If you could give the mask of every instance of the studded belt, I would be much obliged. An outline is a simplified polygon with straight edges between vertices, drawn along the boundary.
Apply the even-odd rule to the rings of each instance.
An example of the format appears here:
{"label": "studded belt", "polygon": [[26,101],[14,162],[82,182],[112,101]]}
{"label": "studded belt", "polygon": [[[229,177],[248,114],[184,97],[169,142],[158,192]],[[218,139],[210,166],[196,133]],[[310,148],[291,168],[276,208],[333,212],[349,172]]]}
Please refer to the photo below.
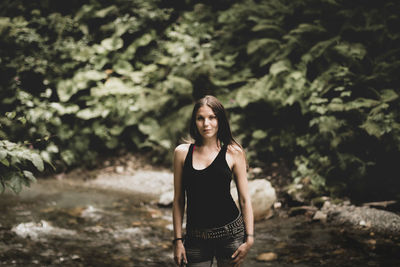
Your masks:
{"label": "studded belt", "polygon": [[186,231],[186,236],[189,237],[199,239],[212,239],[229,237],[242,232],[244,233],[244,225],[243,218],[241,214],[239,214],[239,216],[233,221],[223,226],[214,228],[207,228],[203,229],[189,228]]}

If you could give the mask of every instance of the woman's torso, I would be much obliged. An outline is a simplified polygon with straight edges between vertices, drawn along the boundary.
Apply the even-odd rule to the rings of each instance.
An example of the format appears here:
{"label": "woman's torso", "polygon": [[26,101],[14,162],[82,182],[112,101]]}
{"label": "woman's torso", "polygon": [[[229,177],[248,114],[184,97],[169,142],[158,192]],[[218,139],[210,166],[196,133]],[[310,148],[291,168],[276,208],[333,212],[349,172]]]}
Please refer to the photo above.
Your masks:
{"label": "woman's torso", "polygon": [[191,144],[184,162],[183,173],[183,182],[187,197],[187,228],[210,228],[224,225],[234,220],[239,215],[239,211],[230,193],[230,185],[232,178],[232,172],[226,161],[226,157],[227,145],[223,146],[216,157],[210,165],[203,169],[199,170],[193,168],[193,153],[194,145]]}

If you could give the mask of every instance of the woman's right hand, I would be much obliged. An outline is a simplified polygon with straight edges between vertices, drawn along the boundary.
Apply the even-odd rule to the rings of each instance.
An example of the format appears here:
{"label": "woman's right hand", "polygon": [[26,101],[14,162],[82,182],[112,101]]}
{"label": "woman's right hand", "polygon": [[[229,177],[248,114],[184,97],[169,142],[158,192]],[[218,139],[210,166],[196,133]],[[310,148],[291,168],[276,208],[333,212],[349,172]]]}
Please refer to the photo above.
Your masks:
{"label": "woman's right hand", "polygon": [[178,240],[174,245],[174,258],[175,262],[178,266],[182,266],[182,260],[185,266],[187,263],[186,253],[185,250],[182,240]]}

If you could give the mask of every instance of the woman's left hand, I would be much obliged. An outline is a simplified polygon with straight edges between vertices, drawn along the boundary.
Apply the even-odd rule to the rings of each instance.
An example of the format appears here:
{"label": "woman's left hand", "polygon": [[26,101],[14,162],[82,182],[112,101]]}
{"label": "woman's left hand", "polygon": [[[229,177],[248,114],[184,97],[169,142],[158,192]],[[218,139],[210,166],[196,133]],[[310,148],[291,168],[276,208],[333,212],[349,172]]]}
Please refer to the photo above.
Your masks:
{"label": "woman's left hand", "polygon": [[242,262],[243,262],[253,243],[251,242],[246,242],[242,244],[241,244],[237,250],[232,255],[233,261],[231,262],[235,265],[232,266],[239,267]]}

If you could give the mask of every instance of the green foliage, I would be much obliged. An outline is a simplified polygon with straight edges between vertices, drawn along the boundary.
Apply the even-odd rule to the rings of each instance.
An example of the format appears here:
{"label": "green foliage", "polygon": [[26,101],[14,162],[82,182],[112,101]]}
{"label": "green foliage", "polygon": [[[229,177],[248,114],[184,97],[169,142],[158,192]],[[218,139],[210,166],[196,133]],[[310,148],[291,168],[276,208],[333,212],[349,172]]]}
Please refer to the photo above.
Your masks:
{"label": "green foliage", "polygon": [[[398,165],[391,159],[400,157],[399,90],[400,52],[398,46],[400,35],[397,25],[400,21],[400,6],[396,1],[272,0],[241,0],[230,4],[224,1],[197,3],[185,1],[184,8],[177,8],[179,4],[160,1],[117,1],[107,3],[96,0],[84,5],[71,5],[68,10],[57,10],[47,4],[33,2],[28,5],[9,4],[4,7],[11,14],[0,17],[1,58],[0,109],[0,137],[15,142],[53,136],[37,146],[45,160],[53,163],[59,171],[81,164],[93,165],[99,154],[110,153],[124,148],[140,151],[152,151],[156,162],[170,162],[173,148],[186,131],[193,100],[207,93],[217,95],[228,110],[234,133],[248,151],[249,163],[262,166],[283,158],[292,165],[293,188],[301,188],[311,195],[320,193],[343,194],[353,193],[377,198],[388,191],[390,196],[399,197],[392,190],[399,182],[391,173],[400,171]],[[375,185],[381,175],[389,186],[373,192],[365,184]]]}
{"label": "green foliage", "polygon": [[[17,49],[2,49],[2,71],[9,74],[8,83],[1,83],[2,109],[9,115],[2,117],[2,137],[13,140],[12,136],[19,136],[15,140],[32,140],[46,136],[53,136],[52,141],[40,144],[40,148],[49,160],[55,163],[58,171],[81,164],[93,165],[99,152],[116,150],[127,146],[141,148],[161,145],[164,154],[172,148],[172,135],[156,133],[160,128],[158,122],[164,114],[160,107],[173,108],[181,101],[180,96],[191,95],[191,84],[176,75],[166,76],[166,70],[159,70],[158,65],[146,63],[158,61],[159,55],[148,49],[156,45],[156,38],[167,25],[172,10],[167,8],[155,8],[158,1],[136,1],[129,4],[125,1],[120,1],[108,6],[95,2],[65,16],[55,12],[43,16],[40,9],[32,9],[29,19],[23,16],[13,18],[3,17],[0,21],[4,43]],[[169,92],[174,86],[183,86],[180,92]],[[98,25],[93,28],[95,18]],[[161,160],[163,154],[158,154]]]}
{"label": "green foliage", "polygon": [[[396,45],[400,37],[394,26],[386,27],[399,21],[399,5],[392,1],[365,5],[335,1],[310,1],[241,1],[218,13],[217,20],[209,20],[214,28],[208,32],[211,36],[208,52],[215,61],[206,76],[216,88],[215,93],[221,96],[239,127],[233,127],[240,140],[249,151],[250,163],[261,165],[282,157],[294,163],[293,178],[295,183],[309,188],[308,192],[321,193],[328,191],[332,193],[342,193],[352,189],[355,194],[366,196],[365,187],[357,187],[363,180],[367,185],[380,171],[387,182],[397,179],[388,173],[386,164],[381,164],[382,160],[376,160],[376,155],[399,155],[399,115],[398,110],[399,80],[395,74],[390,78],[387,73],[398,72],[399,51]],[[384,192],[378,191],[373,193],[367,191],[375,199]],[[390,170],[399,170],[395,165],[390,165]],[[184,20],[188,25],[193,23],[189,20]]]}
{"label": "green foliage", "polygon": [[40,171],[40,172],[44,170],[44,163],[42,157],[35,151],[26,148],[20,145],[5,140],[0,142],[0,192],[4,192],[5,188],[11,188],[15,193],[19,193],[22,189],[22,186],[29,186],[33,182],[37,182],[33,172],[33,167]]}
{"label": "green foliage", "polygon": [[[257,152],[251,160],[267,161],[281,157],[293,158],[295,168],[293,172],[294,183],[307,187],[313,192],[343,193],[353,189],[353,194],[366,196],[365,187],[351,187],[356,184],[367,183],[379,172],[393,185],[395,177],[376,160],[376,155],[398,155],[400,146],[399,139],[399,106],[397,101],[399,93],[399,79],[394,76],[389,78],[387,74],[398,71],[399,51],[396,45],[400,37],[400,33],[392,28],[386,29],[384,25],[391,25],[400,19],[398,15],[399,5],[391,1],[379,4],[357,5],[336,1],[243,1],[220,13],[221,29],[229,29],[224,45],[226,50],[237,48],[236,52],[247,56],[248,60],[236,61],[240,65],[239,74],[247,67],[253,73],[242,86],[235,83],[225,83],[236,105],[231,105],[232,111],[244,113],[247,119],[242,121],[248,131],[241,135],[245,146]],[[251,114],[263,114],[264,119],[252,119]],[[384,192],[378,191],[369,194],[379,197]],[[226,71],[233,78],[234,67]],[[389,170],[398,170],[397,166],[391,165]],[[367,34],[374,37],[365,38]],[[236,21],[232,18],[243,18]]]}

